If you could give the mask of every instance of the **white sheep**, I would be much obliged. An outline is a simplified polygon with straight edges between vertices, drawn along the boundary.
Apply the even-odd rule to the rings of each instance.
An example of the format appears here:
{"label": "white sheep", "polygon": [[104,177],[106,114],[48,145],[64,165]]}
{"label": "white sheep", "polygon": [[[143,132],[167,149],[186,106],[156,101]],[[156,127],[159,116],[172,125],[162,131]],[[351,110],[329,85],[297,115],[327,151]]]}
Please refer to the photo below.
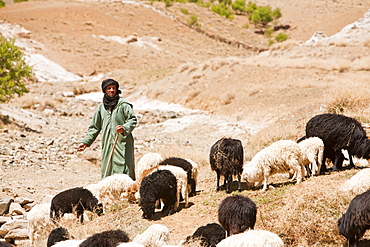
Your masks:
{"label": "white sheep", "polygon": [[343,192],[347,192],[353,194],[353,195],[357,195],[361,194],[370,189],[370,168],[366,168],[359,171],[353,176],[348,180],[343,183],[343,184],[339,186],[339,191]]}
{"label": "white sheep", "polygon": [[158,166],[158,170],[168,170],[176,177],[177,185],[177,201],[174,207],[174,210],[177,210],[179,206],[180,200],[180,195],[182,195],[185,202],[185,207],[188,207],[188,193],[187,174],[185,170],[180,167],[169,165]]}
{"label": "white sheep", "polygon": [[158,153],[147,153],[142,156],[138,162],[138,163],[135,168],[136,175],[136,179],[138,179],[143,171],[149,168],[159,165],[160,162],[164,160],[163,159],[162,156]]}
{"label": "white sheep", "polygon": [[[198,171],[199,167],[197,163],[196,164],[193,160],[189,159],[185,159],[192,165],[192,177],[194,181],[195,185],[194,184],[194,189],[195,191],[191,194],[196,195],[196,186],[198,183]],[[192,188],[188,188],[189,192],[192,191]],[[188,185],[188,187],[191,187],[191,185]]]}
{"label": "white sheep", "polygon": [[297,184],[301,182],[303,178],[304,174],[304,168],[302,162],[302,154],[301,150],[299,146],[296,142],[289,140],[280,140],[261,150],[254,156],[250,162],[248,162],[243,166],[242,179],[246,180],[249,185],[256,183],[258,187],[263,183],[263,191],[267,190],[269,176],[270,176],[276,173],[280,173],[289,172],[289,170],[293,170],[293,172],[297,173]]}
{"label": "white sheep", "polygon": [[160,247],[165,246],[169,238],[170,231],[166,226],[158,224],[153,224],[146,230],[141,234],[137,235],[132,241],[133,242],[141,244],[145,246],[146,247]]}
{"label": "white sheep", "polygon": [[133,242],[129,242],[125,243],[122,243],[117,246],[118,247],[145,247],[145,246],[139,243]]}
{"label": "white sheep", "polygon": [[323,159],[324,153],[324,144],[322,140],[318,137],[310,137],[298,143],[301,149],[302,153],[302,160],[303,164],[306,169],[307,175],[319,175]]}
{"label": "white sheep", "polygon": [[217,244],[217,247],[262,247],[260,246],[267,247],[283,247],[284,244],[281,238],[276,234],[269,231],[263,230],[247,230],[247,231],[227,237]]}
{"label": "white sheep", "polygon": [[58,242],[54,245],[51,247],[77,247],[85,240],[64,240],[66,241],[62,241]]}
{"label": "white sheep", "polygon": [[39,232],[45,232],[47,228],[48,229],[53,229],[55,226],[51,219],[50,218],[50,211],[51,203],[44,203],[40,204],[36,204],[27,214],[29,238],[33,247],[35,240],[35,235]]}
{"label": "white sheep", "polygon": [[131,187],[134,182],[131,178],[131,177],[126,174],[114,174],[112,175],[107,177],[97,183],[97,185],[99,189],[99,197],[103,204],[105,206],[115,202],[121,199],[122,199],[122,193],[125,193],[129,187]]}
{"label": "white sheep", "polygon": [[97,183],[95,184],[90,184],[84,187],[84,188],[89,190],[99,201],[100,202],[101,202],[100,195],[100,188],[98,184]]}

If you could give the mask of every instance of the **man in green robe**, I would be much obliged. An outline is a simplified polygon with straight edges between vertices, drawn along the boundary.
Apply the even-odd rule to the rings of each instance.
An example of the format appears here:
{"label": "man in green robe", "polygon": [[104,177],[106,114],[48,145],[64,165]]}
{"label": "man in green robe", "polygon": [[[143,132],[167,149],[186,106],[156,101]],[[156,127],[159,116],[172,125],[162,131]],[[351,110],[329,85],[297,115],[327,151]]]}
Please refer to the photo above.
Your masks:
{"label": "man in green robe", "polygon": [[[102,133],[102,156],[101,179],[116,173],[129,175],[134,181],[135,179],[134,140],[132,134],[133,129],[136,127],[137,119],[134,113],[132,105],[118,95],[121,93],[118,82],[112,79],[107,79],[102,82],[102,90],[104,93],[103,102],[98,105],[91,122],[86,135],[81,142],[78,148],[78,151],[82,151],[93,143],[101,131]],[[111,155],[112,149],[114,149],[112,156]]]}

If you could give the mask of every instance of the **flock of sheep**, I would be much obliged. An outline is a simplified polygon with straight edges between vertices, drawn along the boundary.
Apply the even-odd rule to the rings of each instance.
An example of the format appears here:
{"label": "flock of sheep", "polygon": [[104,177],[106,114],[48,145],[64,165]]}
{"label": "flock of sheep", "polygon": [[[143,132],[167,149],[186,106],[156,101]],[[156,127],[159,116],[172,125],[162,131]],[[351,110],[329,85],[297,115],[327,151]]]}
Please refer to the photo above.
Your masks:
{"label": "flock of sheep", "polygon": [[[277,173],[287,173],[300,184],[305,177],[323,174],[328,170],[325,162],[328,157],[333,163],[332,171],[341,170],[344,157],[342,150],[348,150],[350,167],[354,167],[351,155],[368,159],[370,152],[370,143],[360,123],[354,119],[342,115],[330,114],[321,114],[310,119],[306,126],[306,135],[297,141],[287,140],[280,140],[261,150],[248,162],[244,164],[243,147],[240,140],[229,138],[221,138],[211,147],[209,159],[211,168],[217,175],[217,183],[216,190],[220,190],[220,178],[224,177],[224,186],[227,193],[231,192],[230,185],[236,175],[238,178],[238,190],[241,191],[241,181],[246,182],[249,187],[262,186],[263,191],[268,189],[268,178]],[[115,174],[83,188],[74,188],[61,192],[52,198],[50,203],[36,205],[28,214],[30,241],[34,243],[35,233],[45,224],[56,224],[65,213],[75,213],[82,223],[84,218],[84,210],[88,210],[100,215],[111,204],[124,198],[131,202],[137,202],[143,212],[142,217],[151,220],[160,208],[163,215],[169,215],[177,211],[182,200],[188,208],[188,198],[195,195],[198,178],[198,166],[193,160],[174,157],[163,159],[159,153],[148,153],[141,158],[137,164],[135,181],[125,174]],[[181,244],[186,244],[195,239],[201,240],[204,246],[222,247],[269,246],[285,246],[277,234],[262,230],[254,230],[257,208],[253,201],[247,197],[239,195],[226,197],[219,206],[218,213],[219,224],[213,223],[199,228]],[[168,236],[168,228],[156,224],[131,242],[124,231],[112,231],[96,234],[84,240],[71,240],[66,237],[67,229],[57,228],[49,234],[48,246],[167,246],[164,241]],[[365,192],[370,186],[368,181],[369,187],[366,183],[355,192],[364,194],[356,196],[350,204],[348,210],[338,221],[339,232],[348,239],[350,246],[357,246],[359,241],[370,226],[370,192]],[[355,184],[358,179],[347,182]],[[354,184],[347,187],[358,188]],[[370,179],[360,179],[365,182]]]}

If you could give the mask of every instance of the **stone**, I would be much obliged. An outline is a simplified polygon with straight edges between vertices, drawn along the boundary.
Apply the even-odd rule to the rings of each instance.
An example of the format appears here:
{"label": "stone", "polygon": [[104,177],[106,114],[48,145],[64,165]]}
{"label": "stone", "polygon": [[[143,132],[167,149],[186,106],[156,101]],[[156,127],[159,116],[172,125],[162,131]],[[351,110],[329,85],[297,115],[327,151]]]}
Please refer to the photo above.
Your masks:
{"label": "stone", "polygon": [[10,204],[15,200],[10,196],[4,196],[0,198],[0,215],[3,215],[9,212],[9,208]]}
{"label": "stone", "polygon": [[10,204],[9,209],[9,213],[12,215],[24,215],[26,212],[19,203],[14,203],[14,202]]}

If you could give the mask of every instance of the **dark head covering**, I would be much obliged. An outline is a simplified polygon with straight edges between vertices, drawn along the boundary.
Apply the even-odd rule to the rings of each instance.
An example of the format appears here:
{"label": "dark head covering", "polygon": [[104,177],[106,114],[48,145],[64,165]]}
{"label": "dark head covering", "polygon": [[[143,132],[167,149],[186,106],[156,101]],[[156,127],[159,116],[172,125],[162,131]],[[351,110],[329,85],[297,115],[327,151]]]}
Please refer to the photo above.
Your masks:
{"label": "dark head covering", "polygon": [[[118,102],[119,98],[120,98],[119,95],[121,92],[119,89],[119,83],[113,79],[105,79],[107,80],[103,80],[102,83],[101,87],[104,94],[103,101],[103,103],[105,107],[105,109],[110,110],[111,110],[115,107]],[[111,85],[116,85],[117,92],[115,96],[113,97],[108,96],[105,91],[106,88]]]}
{"label": "dark head covering", "polygon": [[105,79],[107,80],[103,80],[102,83],[101,87],[104,94],[105,92],[106,87],[108,87],[110,85],[116,85],[117,93],[118,94],[122,93],[121,92],[119,89],[119,83],[113,79]]}

